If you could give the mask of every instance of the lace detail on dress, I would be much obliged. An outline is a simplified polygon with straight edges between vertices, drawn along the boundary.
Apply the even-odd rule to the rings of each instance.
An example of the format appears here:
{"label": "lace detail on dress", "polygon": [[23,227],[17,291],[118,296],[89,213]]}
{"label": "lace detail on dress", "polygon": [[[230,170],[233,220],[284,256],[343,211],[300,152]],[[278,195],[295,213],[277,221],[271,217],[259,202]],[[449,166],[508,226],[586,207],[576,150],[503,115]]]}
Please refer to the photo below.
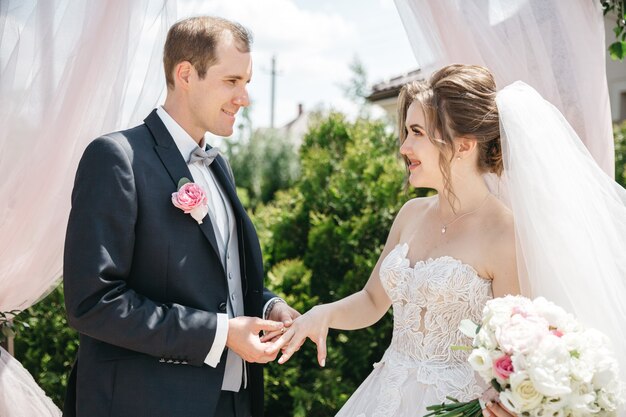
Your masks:
{"label": "lace detail on dress", "polygon": [[446,396],[451,396],[463,401],[475,398],[484,391],[475,379],[475,375],[467,361],[468,352],[450,349],[454,345],[467,345],[471,341],[458,330],[461,319],[467,319],[479,322],[485,302],[491,298],[491,281],[480,277],[474,268],[448,256],[418,262],[412,268],[406,256],[409,248],[407,244],[398,244],[381,263],[380,278],[383,286],[392,301],[394,318],[394,329],[391,343],[377,367],[385,364],[384,377],[380,385],[378,406],[373,417],[392,416],[400,401],[398,388],[408,377],[408,369],[412,370],[411,377],[416,377],[420,383],[434,386],[439,401],[444,401]]}

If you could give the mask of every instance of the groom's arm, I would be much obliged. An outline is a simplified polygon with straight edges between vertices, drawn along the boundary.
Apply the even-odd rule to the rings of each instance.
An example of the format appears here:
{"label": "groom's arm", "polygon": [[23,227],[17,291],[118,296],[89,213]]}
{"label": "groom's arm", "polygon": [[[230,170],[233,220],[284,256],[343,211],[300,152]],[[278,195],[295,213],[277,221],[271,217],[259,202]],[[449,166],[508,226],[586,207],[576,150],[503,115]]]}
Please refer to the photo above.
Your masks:
{"label": "groom's arm", "polygon": [[85,151],[78,168],[72,196],[72,208],[68,224],[64,256],[64,284],[66,306],[69,324],[80,332],[96,339],[128,349],[157,357],[181,357],[191,365],[202,366],[214,341],[218,322],[217,313],[197,309],[175,303],[156,302],[128,287],[127,280],[131,270],[135,238],[134,230],[138,211],[133,171],[129,155],[132,151],[111,137],[101,137],[92,142]]}

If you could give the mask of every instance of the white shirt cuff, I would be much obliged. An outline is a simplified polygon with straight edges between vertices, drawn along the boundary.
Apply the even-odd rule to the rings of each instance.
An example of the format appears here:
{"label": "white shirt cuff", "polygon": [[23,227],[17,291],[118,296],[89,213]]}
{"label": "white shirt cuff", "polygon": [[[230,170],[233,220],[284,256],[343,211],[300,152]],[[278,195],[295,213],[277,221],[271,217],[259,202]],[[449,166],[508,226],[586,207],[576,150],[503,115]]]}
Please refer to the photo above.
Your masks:
{"label": "white shirt cuff", "polygon": [[223,313],[217,313],[217,326],[214,340],[211,348],[209,352],[204,361],[204,363],[214,368],[219,364],[222,353],[225,347],[228,333],[228,315]]}

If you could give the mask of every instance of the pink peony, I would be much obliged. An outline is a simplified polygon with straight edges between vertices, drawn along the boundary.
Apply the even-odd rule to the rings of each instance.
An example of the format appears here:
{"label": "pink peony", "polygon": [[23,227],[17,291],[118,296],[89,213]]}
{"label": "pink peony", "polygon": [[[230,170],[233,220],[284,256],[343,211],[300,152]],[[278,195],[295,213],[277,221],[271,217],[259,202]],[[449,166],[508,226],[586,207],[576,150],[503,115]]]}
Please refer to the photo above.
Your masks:
{"label": "pink peony", "polygon": [[561,330],[555,329],[553,330],[551,330],[550,333],[559,338],[563,336],[564,334]]}
{"label": "pink peony", "polygon": [[189,214],[200,224],[208,212],[208,200],[205,191],[198,185],[192,182],[188,182],[181,186],[177,192],[173,193],[171,198],[174,206],[183,210],[185,214]]}
{"label": "pink peony", "polygon": [[493,371],[496,376],[502,380],[506,380],[514,370],[514,369],[510,355],[503,355],[503,356],[493,361]]}
{"label": "pink peony", "polygon": [[508,354],[519,353],[524,354],[535,349],[544,337],[549,334],[549,325],[547,321],[540,317],[534,316],[529,316],[525,318],[519,314],[515,314],[510,319],[499,328],[496,329],[495,336],[502,351]]}

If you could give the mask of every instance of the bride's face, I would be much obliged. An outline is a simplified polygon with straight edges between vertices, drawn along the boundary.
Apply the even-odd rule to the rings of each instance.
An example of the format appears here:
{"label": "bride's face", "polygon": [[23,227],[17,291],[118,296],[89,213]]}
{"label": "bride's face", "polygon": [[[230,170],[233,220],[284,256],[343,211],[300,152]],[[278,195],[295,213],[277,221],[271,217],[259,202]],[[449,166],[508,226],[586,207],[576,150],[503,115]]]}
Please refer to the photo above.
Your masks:
{"label": "bride's face", "polygon": [[406,139],[402,144],[399,152],[409,160],[409,183],[415,187],[432,188],[439,189],[443,181],[441,171],[439,167],[439,157],[440,153],[438,149],[432,142],[425,129],[426,124],[423,110],[421,105],[417,102],[413,102],[408,108],[405,126],[407,133]]}

